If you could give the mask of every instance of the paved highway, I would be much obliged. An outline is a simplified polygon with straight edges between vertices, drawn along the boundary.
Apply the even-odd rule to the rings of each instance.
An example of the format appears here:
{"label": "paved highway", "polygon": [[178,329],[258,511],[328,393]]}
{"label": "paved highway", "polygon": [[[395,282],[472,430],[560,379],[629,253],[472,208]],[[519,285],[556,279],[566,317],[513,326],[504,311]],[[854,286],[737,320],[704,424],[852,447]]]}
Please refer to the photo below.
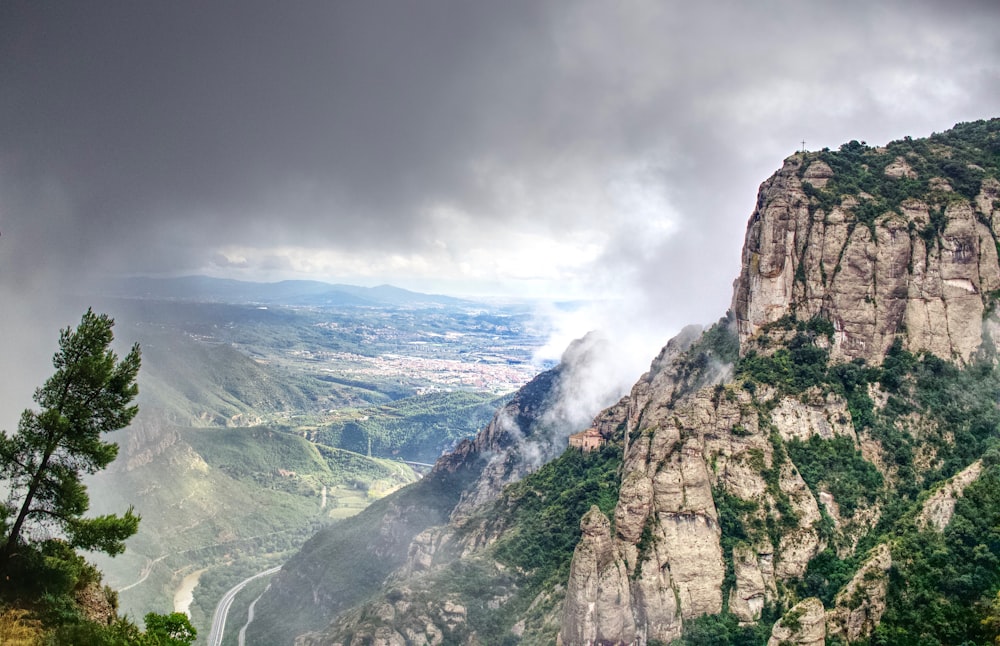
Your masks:
{"label": "paved highway", "polygon": [[213,617],[211,628],[207,642],[209,646],[221,646],[227,617],[230,608],[237,594],[247,585],[254,580],[266,576],[272,575],[280,570],[282,566],[277,566],[252,576],[242,581],[225,593],[217,605]]}

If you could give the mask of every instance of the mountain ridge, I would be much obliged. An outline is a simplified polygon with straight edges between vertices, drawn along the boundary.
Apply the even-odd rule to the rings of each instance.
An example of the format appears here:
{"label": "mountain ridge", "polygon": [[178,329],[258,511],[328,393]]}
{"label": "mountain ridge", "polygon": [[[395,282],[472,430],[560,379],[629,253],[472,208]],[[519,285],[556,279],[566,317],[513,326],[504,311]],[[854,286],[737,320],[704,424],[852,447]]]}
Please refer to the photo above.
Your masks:
{"label": "mountain ridge", "polygon": [[277,304],[295,306],[355,306],[359,307],[416,305],[472,305],[473,301],[442,295],[424,294],[385,284],[373,287],[366,287],[309,280],[286,280],[267,283],[195,275],[171,278],[136,277],[116,279],[105,287],[108,296],[123,297],[186,300],[250,304]]}
{"label": "mountain ridge", "polygon": [[[1000,280],[997,256],[1000,216],[1000,119],[964,124],[926,139],[906,139],[876,149],[854,140],[837,150],[795,154],[762,186],[750,220],[731,312],[708,330],[688,329],[667,345],[629,394],[592,420],[607,448],[589,455],[570,450],[444,525],[426,530],[411,543],[409,564],[386,577],[383,588],[359,606],[333,615],[329,627],[297,636],[296,644],[322,645],[367,643],[674,644],[985,643],[996,637],[998,570],[979,564],[1000,562],[990,523],[1000,522],[1000,452],[998,444],[1000,385],[993,309]],[[575,517],[573,553],[562,548],[567,522],[546,500],[590,504]],[[609,472],[615,500],[606,499]]]}

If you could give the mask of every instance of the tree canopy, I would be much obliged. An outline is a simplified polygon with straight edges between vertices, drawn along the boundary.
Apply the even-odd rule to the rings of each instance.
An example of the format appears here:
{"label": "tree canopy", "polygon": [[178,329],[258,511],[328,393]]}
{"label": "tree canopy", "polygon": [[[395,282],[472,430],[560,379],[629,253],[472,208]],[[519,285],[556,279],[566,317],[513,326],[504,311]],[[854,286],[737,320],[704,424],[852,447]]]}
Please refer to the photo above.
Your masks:
{"label": "tree canopy", "polygon": [[0,568],[6,568],[22,546],[35,539],[62,538],[75,548],[99,551],[114,555],[124,551],[124,540],[137,531],[139,518],[130,507],[123,516],[113,515],[85,518],[90,500],[80,477],[84,474],[92,474],[106,467],[117,455],[118,445],[101,439],[102,434],[125,427],[139,410],[132,402],[138,394],[136,380],[140,364],[140,351],[137,343],[122,360],[111,350],[113,318],[87,310],[76,329],[67,328],[61,331],[58,350],[53,357],[55,372],[34,394],[33,400],[41,407],[38,411],[27,409],[21,415],[17,433],[12,435],[0,430],[0,469],[6,476],[10,496],[0,507],[0,528],[3,544],[0,550]]}

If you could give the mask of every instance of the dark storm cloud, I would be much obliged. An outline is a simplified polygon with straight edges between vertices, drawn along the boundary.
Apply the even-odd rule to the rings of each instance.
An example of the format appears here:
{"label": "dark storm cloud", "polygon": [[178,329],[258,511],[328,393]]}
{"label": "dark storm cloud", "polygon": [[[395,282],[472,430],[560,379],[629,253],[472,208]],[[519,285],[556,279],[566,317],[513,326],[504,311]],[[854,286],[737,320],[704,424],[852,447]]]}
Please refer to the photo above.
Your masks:
{"label": "dark storm cloud", "polygon": [[[382,240],[403,245],[418,222],[413,216],[427,201],[446,192],[465,200],[476,189],[461,180],[462,167],[489,138],[475,126],[482,104],[500,105],[519,92],[517,67],[536,64],[516,43],[520,33],[529,46],[542,40],[534,31],[544,26],[531,3],[494,12],[494,3],[299,3],[291,9],[280,3],[110,3],[95,7],[49,3],[5,3],[0,18],[5,33],[0,81],[7,90],[1,109],[4,174],[19,183],[52,182],[68,194],[86,244],[100,248],[109,228],[140,244],[147,233],[190,226],[177,243],[274,236],[277,242]],[[509,122],[496,124],[501,137],[512,135]]]}
{"label": "dark storm cloud", "polygon": [[[607,166],[637,158],[658,157],[677,205],[690,219],[718,189],[719,168],[744,173],[743,147],[768,148],[770,166],[800,138],[850,137],[889,130],[905,107],[882,104],[882,83],[906,71],[919,82],[952,83],[960,97],[934,98],[941,88],[927,87],[930,103],[946,100],[962,119],[995,86],[997,12],[987,3],[950,5],[806,3],[474,3],[456,2],[277,3],[254,2],[74,3],[6,2],[0,10],[3,39],[0,54],[0,162],[6,189],[39,200],[62,200],[69,221],[30,210],[4,214],[5,220],[54,218],[54,227],[41,229],[56,240],[69,233],[69,255],[114,254],[141,271],[193,267],[220,242],[410,249],[428,243],[427,207],[445,203],[477,218],[511,218],[494,177],[506,175],[542,197],[532,201],[563,226],[576,215],[545,204],[546,185],[530,184],[540,174],[549,182],[601,182]],[[950,125],[929,106],[928,115],[909,115],[908,124],[941,128]]]}
{"label": "dark storm cloud", "polygon": [[[398,266],[449,275],[517,271],[543,282],[555,276],[633,298],[627,308],[672,329],[723,314],[757,185],[805,140],[812,149],[861,138],[873,143],[945,129],[955,122],[1000,115],[1000,13],[995,2],[664,2],[544,1],[206,2],[105,2],[94,4],[5,0],[0,15],[0,295],[20,304],[95,272],[191,272],[210,268],[239,277],[280,276],[303,269],[287,249],[352,253],[355,263],[399,255]],[[566,262],[533,272],[532,248],[511,249],[535,241],[539,263],[549,260],[548,238]],[[576,240],[590,263],[573,264]],[[8,330],[18,313],[5,308]]]}

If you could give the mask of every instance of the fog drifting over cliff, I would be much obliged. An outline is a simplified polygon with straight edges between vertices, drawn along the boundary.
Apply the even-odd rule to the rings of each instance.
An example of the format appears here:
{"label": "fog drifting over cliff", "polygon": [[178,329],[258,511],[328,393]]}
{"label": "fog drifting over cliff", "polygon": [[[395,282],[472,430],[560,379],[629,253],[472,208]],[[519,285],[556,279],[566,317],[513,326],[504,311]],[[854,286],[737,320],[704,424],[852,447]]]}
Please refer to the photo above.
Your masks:
{"label": "fog drifting over cliff", "polygon": [[558,356],[567,341],[599,326],[625,345],[632,372],[641,371],[670,333],[689,322],[709,323],[725,311],[756,186],[804,142],[812,150],[860,138],[874,144],[946,129],[956,122],[1000,115],[1000,14],[994,2],[791,3],[535,2],[471,3],[440,0],[416,3],[112,2],[92,8],[13,0],[0,5],[0,287],[4,358],[19,369],[2,377],[3,407],[13,420],[47,371],[58,328],[78,322],[87,280],[121,274],[172,275],[201,273],[250,280],[305,278],[362,284],[392,283],[420,291],[595,301],[576,318],[561,318],[552,353]]}

